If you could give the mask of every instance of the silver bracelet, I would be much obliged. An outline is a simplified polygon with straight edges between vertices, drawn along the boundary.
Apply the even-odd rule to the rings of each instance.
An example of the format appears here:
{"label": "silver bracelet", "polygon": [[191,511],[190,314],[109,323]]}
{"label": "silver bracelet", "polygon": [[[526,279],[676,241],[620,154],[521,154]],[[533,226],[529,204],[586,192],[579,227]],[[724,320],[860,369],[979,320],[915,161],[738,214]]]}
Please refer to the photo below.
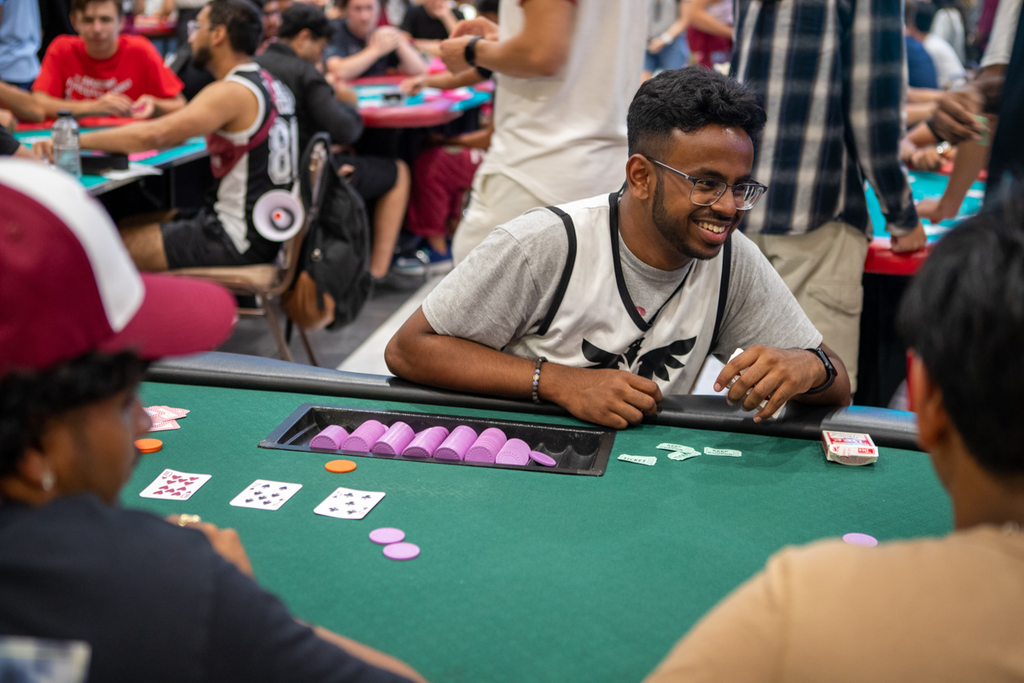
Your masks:
{"label": "silver bracelet", "polygon": [[539,383],[542,363],[546,362],[546,358],[542,357],[537,357],[532,382],[532,399],[534,403],[539,404],[541,403],[539,396]]}

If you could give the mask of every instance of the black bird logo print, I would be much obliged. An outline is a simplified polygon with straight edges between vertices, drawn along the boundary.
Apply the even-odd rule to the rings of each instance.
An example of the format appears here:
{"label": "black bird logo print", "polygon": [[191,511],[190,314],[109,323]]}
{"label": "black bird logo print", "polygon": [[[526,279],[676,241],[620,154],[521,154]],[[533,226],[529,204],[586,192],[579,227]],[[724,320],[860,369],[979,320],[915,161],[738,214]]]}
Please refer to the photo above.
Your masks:
{"label": "black bird logo print", "polygon": [[[680,359],[689,354],[695,345],[696,337],[676,341],[666,346],[654,349],[640,356],[636,371],[637,375],[650,379],[656,378],[669,382],[669,369],[679,369],[685,365]],[[592,364],[589,368],[604,369],[614,369],[623,366],[628,370],[637,358],[645,338],[640,338],[631,343],[623,354],[616,354],[605,351],[584,339],[582,343],[582,353]]]}

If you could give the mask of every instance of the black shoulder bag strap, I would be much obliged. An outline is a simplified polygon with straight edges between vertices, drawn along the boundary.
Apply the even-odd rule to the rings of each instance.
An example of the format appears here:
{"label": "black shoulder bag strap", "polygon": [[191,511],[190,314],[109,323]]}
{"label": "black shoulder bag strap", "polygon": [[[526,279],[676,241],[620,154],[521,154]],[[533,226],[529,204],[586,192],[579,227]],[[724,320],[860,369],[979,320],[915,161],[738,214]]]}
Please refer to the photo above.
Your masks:
{"label": "black shoulder bag strap", "polygon": [[709,349],[713,350],[716,346],[718,342],[728,296],[731,261],[731,236],[725,241],[722,256],[723,260],[719,295],[712,339]]}
{"label": "black shoulder bag strap", "polygon": [[546,334],[558,310],[566,292],[574,267],[577,249],[576,231],[571,217],[560,209],[554,206],[545,207],[559,217],[562,221],[566,232],[568,244],[568,252],[565,266],[549,310],[541,322],[536,334],[541,337]]}

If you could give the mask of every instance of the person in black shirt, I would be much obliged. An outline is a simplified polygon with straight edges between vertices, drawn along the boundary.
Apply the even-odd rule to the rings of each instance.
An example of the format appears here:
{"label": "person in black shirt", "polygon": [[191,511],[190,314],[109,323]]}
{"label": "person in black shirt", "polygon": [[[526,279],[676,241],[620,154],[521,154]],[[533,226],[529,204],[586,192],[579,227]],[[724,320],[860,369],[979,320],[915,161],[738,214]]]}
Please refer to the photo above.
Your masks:
{"label": "person in black shirt", "polygon": [[406,683],[423,680],[413,669],[393,658],[325,630],[298,623],[279,599],[258,586],[237,533],[185,515],[164,520],[147,512],[122,509],[117,500],[140,455],[134,444],[152,425],[135,392],[148,359],[213,349],[230,335],[236,311],[236,300],[218,285],[184,278],[138,274],[108,217],[74,177],[36,163],[6,159],[0,165],[0,271],[14,286],[0,287],[0,513],[0,651],[9,640],[34,651],[40,667],[54,664],[54,651],[85,653],[71,659],[79,680],[102,683]]}
{"label": "person in black shirt", "polygon": [[329,133],[333,145],[348,145],[356,141],[363,131],[363,123],[355,107],[357,97],[351,89],[343,85],[333,88],[316,67],[332,34],[332,27],[322,11],[314,5],[298,2],[282,12],[277,42],[269,44],[263,54],[253,60],[287,86],[296,99],[296,114],[299,130],[299,149],[303,150],[313,134],[322,131]]}
{"label": "person in black shirt", "polygon": [[326,51],[326,68],[333,76],[346,80],[387,74],[389,70],[396,70],[405,75],[417,75],[426,72],[426,65],[416,50],[397,28],[390,26],[379,26],[380,8],[378,0],[348,0],[344,5],[347,15]]}
{"label": "person in black shirt", "polygon": [[411,7],[407,12],[401,24],[400,28],[420,51],[432,55],[438,55],[440,50],[440,41],[447,39],[457,23],[465,18],[463,14],[459,9],[454,7],[452,0],[426,0],[424,4]]}
{"label": "person in black shirt", "polygon": [[[332,25],[321,10],[312,4],[296,3],[283,12],[278,41],[269,45],[265,53],[256,58],[256,62],[289,88],[295,97],[301,150],[316,132],[326,131],[334,145],[349,145],[358,139],[363,129],[361,118],[354,107],[357,97],[352,89],[339,82],[332,88],[314,65],[319,62],[332,32]],[[377,287],[419,286],[419,281],[410,279],[407,284],[396,274],[388,278],[395,247],[406,211],[411,185],[411,175],[405,161],[383,157],[335,154],[333,160],[337,168],[342,169],[353,187],[373,209],[373,245],[370,270]]]}
{"label": "person in black shirt", "polygon": [[10,132],[4,128],[0,127],[0,157],[14,156],[32,159],[36,159],[35,155],[26,147],[20,143]]}

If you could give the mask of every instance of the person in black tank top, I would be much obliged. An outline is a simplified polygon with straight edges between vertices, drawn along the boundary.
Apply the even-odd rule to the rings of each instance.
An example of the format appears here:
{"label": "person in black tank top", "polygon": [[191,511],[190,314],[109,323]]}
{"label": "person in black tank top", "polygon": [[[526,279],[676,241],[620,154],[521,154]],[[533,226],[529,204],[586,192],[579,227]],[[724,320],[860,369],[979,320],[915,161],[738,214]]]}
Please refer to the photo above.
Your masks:
{"label": "person in black tank top", "polygon": [[[215,182],[198,214],[186,217],[174,211],[165,214],[130,217],[118,224],[121,235],[138,268],[151,272],[193,266],[232,266],[274,261],[281,243],[272,231],[256,229],[252,214],[258,200],[272,192],[291,193],[296,190],[298,155],[294,99],[289,90],[251,61],[263,31],[259,11],[246,0],[216,0],[203,8],[193,25],[190,40],[195,64],[210,71],[217,80],[199,92],[185,108],[159,119],[81,135],[80,147],[124,154],[177,146],[195,136],[205,135]],[[38,149],[52,157],[52,144],[40,143]]]}

